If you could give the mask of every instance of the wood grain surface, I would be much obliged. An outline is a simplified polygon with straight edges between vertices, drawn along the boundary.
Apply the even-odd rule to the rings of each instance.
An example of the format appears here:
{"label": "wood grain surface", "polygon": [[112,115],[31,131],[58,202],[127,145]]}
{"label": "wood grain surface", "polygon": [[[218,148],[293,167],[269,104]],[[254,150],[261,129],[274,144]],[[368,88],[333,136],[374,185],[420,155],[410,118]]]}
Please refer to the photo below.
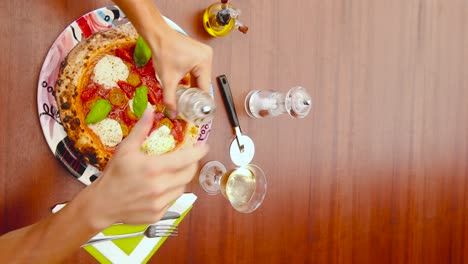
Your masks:
{"label": "wood grain surface", "polygon": [[[184,28],[192,37],[212,46],[215,52],[213,77],[225,73],[230,80],[242,130],[255,141],[257,152],[253,162],[263,168],[268,178],[268,193],[263,205],[252,214],[236,213],[222,196],[208,196],[200,189],[196,180],[189,187],[199,198],[190,214],[180,225],[178,237],[169,239],[151,259],[150,263],[468,263],[468,235],[468,2],[464,0],[326,0],[278,0],[231,1],[242,10],[242,21],[251,28],[246,35],[236,32],[222,38],[211,39],[202,29],[201,13],[212,1],[157,0],[157,4],[163,13]],[[45,141],[38,120],[36,101],[39,72],[48,49],[61,31],[72,21],[86,12],[113,2],[109,1],[14,0],[0,2],[0,118],[0,229],[2,233],[30,224],[48,215],[53,204],[69,200],[84,187],[54,158]],[[284,116],[268,119],[250,119],[243,109],[243,100],[251,89],[286,91],[297,84],[306,87],[313,97],[313,110],[306,119],[294,120]],[[218,92],[215,98],[219,106],[209,141],[211,152],[203,161],[218,160],[233,168],[228,155],[232,132]],[[69,263],[95,263],[94,259],[82,250],[78,250]]]}

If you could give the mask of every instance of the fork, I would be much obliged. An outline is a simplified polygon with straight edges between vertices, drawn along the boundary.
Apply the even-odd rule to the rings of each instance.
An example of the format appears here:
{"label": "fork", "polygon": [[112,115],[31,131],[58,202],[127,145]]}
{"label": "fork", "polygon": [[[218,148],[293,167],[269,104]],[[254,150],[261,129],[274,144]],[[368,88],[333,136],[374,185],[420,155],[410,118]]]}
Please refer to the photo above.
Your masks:
{"label": "fork", "polygon": [[141,236],[143,235],[149,238],[164,237],[168,237],[177,236],[178,232],[178,227],[173,225],[156,224],[152,224],[147,226],[145,230],[140,232],[120,235],[108,236],[97,238],[91,239],[81,246],[82,247],[93,244],[113,240],[134,237]]}

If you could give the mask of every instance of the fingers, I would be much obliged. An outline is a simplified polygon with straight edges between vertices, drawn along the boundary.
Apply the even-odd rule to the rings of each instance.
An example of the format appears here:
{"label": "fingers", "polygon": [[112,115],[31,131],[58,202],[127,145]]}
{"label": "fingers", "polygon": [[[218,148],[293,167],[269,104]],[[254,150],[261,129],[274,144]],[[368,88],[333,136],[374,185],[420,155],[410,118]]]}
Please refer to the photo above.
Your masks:
{"label": "fingers", "polygon": [[180,186],[178,187],[173,189],[167,192],[163,195],[159,197],[158,198],[155,202],[158,205],[162,205],[164,206],[164,210],[162,210],[161,218],[163,216],[165,212],[169,209],[173,202],[177,200],[184,192],[185,190],[185,186]]}
{"label": "fingers", "polygon": [[197,66],[193,68],[191,72],[194,77],[196,78],[197,82],[199,88],[209,93],[210,91],[211,78],[212,68],[212,63],[213,51],[211,47],[204,45],[203,46],[202,45],[203,49],[204,58]]}
{"label": "fingers", "polygon": [[[197,78],[196,76],[198,87],[208,93],[210,93],[211,75],[211,71],[204,71]],[[194,75],[195,77],[195,73],[193,73]]]}
{"label": "fingers", "polygon": [[[169,203],[164,203],[165,205],[163,209],[161,211],[157,212],[157,215],[155,215],[155,219],[151,221],[154,223],[158,221],[160,221],[160,220],[168,210],[170,208],[171,204]],[[156,203],[156,208],[157,210],[158,206]]]}
{"label": "fingers", "polygon": [[151,130],[153,122],[153,113],[150,107],[147,107],[142,117],[137,123],[134,127],[131,132],[122,144],[121,148],[125,149],[126,148],[133,148],[135,147],[139,149],[141,145],[147,137],[150,130]]}
{"label": "fingers", "polygon": [[196,78],[197,82],[199,88],[209,93],[210,92],[211,76],[211,63],[209,63],[209,64],[197,67],[192,71],[192,75]]}
{"label": "fingers", "polygon": [[125,222],[128,224],[151,224],[159,221],[169,209],[176,200],[184,193],[185,187],[179,187],[166,192],[162,195],[158,196],[155,200],[146,200],[151,204],[148,204],[136,211],[135,215],[139,215],[138,219],[130,221]]}
{"label": "fingers", "polygon": [[173,82],[178,78],[164,76],[161,81],[163,93],[163,97],[165,105],[171,110],[175,110],[177,109],[176,96],[176,90],[178,82]]}
{"label": "fingers", "polygon": [[181,171],[179,171],[180,175],[178,178],[179,182],[185,186],[186,185],[190,183],[196,174],[198,167],[198,163],[193,163],[193,164],[187,167]]}
{"label": "fingers", "polygon": [[202,145],[198,145],[194,147],[189,147],[177,150],[178,151],[168,153],[158,156],[151,157],[149,162],[155,166],[157,166],[159,171],[163,170],[172,171],[180,170],[197,162],[204,156],[206,155],[209,149],[207,143]]}
{"label": "fingers", "polygon": [[162,67],[160,68],[156,67],[156,60],[153,62],[158,73],[160,73],[160,82],[163,88],[164,103],[171,110],[177,110],[177,102],[176,93],[177,85],[189,70],[196,80],[199,88],[209,93],[210,91],[212,64],[213,51],[211,47],[194,41],[189,38],[189,43],[192,42],[192,47],[196,47],[197,52],[191,53],[186,60],[179,61],[176,65],[169,66],[157,65]]}
{"label": "fingers", "polygon": [[177,103],[176,100],[176,90],[178,82],[173,81],[179,79],[174,76],[174,71],[167,71],[172,68],[166,64],[159,62],[159,58],[153,57],[153,65],[156,71],[156,78],[162,87],[163,95],[163,99],[166,106],[169,110],[176,110]]}

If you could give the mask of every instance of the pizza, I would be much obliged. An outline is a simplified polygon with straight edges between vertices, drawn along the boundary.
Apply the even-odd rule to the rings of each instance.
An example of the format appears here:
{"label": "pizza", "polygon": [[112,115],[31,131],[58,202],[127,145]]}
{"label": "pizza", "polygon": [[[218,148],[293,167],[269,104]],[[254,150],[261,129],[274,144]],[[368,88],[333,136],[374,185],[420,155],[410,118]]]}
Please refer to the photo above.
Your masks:
{"label": "pizza", "polygon": [[[196,141],[198,136],[198,127],[180,118],[169,119],[163,100],[163,93],[155,72],[151,59],[143,66],[135,64],[133,55],[139,34],[131,24],[127,23],[105,31],[97,32],[73,48],[61,64],[59,74],[55,88],[55,95],[62,123],[67,135],[74,143],[75,148],[81,153],[89,164],[103,170],[118,146],[128,135],[148,106],[154,113],[154,121],[151,131],[142,146],[142,150],[150,155],[156,155],[172,151],[189,144],[193,145]],[[179,83],[184,86],[190,86],[190,74]]]}

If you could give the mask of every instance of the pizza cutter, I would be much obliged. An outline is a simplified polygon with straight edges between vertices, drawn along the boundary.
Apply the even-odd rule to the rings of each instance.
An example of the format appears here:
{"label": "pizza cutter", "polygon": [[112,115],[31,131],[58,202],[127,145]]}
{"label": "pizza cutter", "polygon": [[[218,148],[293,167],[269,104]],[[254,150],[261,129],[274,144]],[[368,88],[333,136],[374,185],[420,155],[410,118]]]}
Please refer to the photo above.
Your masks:
{"label": "pizza cutter", "polygon": [[233,163],[238,166],[244,166],[250,163],[254,156],[255,151],[255,147],[253,142],[249,136],[242,134],[237,115],[231,91],[229,84],[225,75],[217,76],[217,80],[226,109],[229,119],[235,133],[235,138],[232,142],[230,148],[230,156]]}

